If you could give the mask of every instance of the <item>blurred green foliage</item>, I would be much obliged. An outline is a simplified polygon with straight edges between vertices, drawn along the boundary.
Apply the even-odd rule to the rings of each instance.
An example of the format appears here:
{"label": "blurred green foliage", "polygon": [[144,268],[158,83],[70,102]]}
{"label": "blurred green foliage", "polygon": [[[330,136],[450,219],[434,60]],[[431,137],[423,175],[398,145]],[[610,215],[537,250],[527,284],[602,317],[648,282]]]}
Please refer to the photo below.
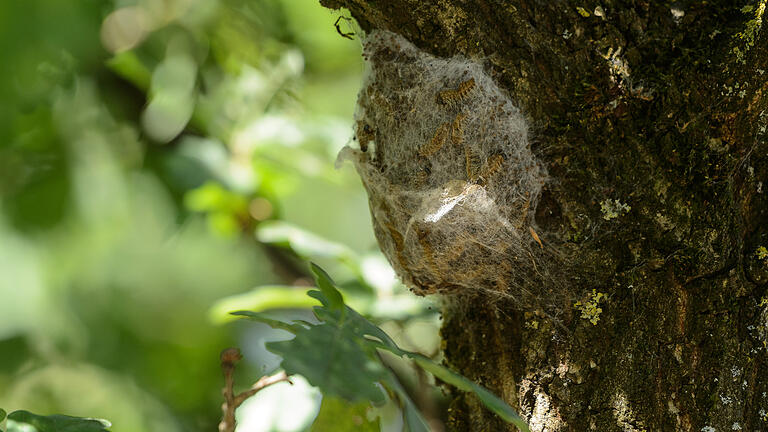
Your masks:
{"label": "blurred green foliage", "polygon": [[[0,172],[0,406],[10,413],[19,410],[110,419],[115,432],[215,430],[220,416],[222,382],[218,351],[234,344],[243,348],[251,365],[238,370],[238,382],[254,381],[280,362],[263,348],[264,342],[286,336],[269,328],[225,322],[226,309],[279,310],[293,317],[307,316],[313,303],[305,294],[311,279],[302,259],[314,259],[334,274],[350,305],[397,334],[419,334],[416,346],[437,347],[437,318],[428,303],[407,293],[377,249],[369,221],[366,197],[352,169],[333,170],[334,155],[350,139],[355,97],[362,71],[359,42],[341,38],[332,26],[338,15],[320,7],[316,0],[31,0],[0,2]],[[249,431],[306,430],[320,409],[321,397],[309,384],[269,388],[241,408],[241,422]],[[398,423],[390,408],[390,420],[382,418],[382,428]],[[429,331],[410,332],[415,323]],[[323,410],[332,410],[333,402],[323,402]]]}

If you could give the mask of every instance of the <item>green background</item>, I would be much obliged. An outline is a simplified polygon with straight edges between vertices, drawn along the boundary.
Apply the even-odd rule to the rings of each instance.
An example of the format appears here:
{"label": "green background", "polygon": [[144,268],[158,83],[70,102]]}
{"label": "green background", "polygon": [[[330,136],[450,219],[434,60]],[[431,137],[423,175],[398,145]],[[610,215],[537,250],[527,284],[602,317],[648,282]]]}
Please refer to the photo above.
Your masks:
{"label": "green background", "polygon": [[[239,390],[275,368],[280,359],[264,349],[264,342],[286,336],[259,324],[231,321],[226,312],[238,309],[280,309],[280,315],[296,318],[309,316],[307,259],[318,262],[339,282],[350,305],[382,326],[405,348],[433,356],[438,354],[437,317],[431,304],[406,292],[376,247],[364,192],[352,167],[333,168],[338,149],[351,142],[355,99],[364,72],[358,29],[342,20],[343,31],[358,32],[353,41],[340,37],[333,25],[340,13],[323,9],[316,0],[173,0],[99,1],[27,0],[0,3],[0,373],[0,406],[8,412],[23,409],[39,414],[62,414],[109,419],[115,432],[215,430],[220,417],[222,379],[217,356],[224,347],[240,346],[246,358],[236,375]],[[353,430],[380,415],[383,429],[398,430],[397,409],[390,405],[373,411],[367,404],[351,407],[323,396],[299,377],[292,386],[280,384],[263,392],[240,409],[242,430],[306,430],[323,405],[316,430],[338,417]],[[403,377],[417,379],[404,365]]]}

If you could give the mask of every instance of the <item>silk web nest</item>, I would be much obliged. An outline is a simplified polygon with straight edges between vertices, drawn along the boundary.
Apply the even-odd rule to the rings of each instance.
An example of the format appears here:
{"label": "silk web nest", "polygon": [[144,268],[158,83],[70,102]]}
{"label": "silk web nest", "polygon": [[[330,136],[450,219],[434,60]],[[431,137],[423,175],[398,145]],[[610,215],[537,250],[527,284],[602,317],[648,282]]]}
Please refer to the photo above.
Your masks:
{"label": "silk web nest", "polygon": [[520,111],[478,63],[461,57],[438,58],[420,50],[400,35],[378,29],[365,38],[363,54],[368,63],[368,70],[358,100],[355,132],[358,148],[344,147],[338,161],[352,160],[368,193],[375,234],[382,250],[403,282],[419,295],[479,292],[516,299],[527,304],[542,297],[541,287],[547,275],[546,253],[533,225],[533,211],[547,177],[545,170],[536,160],[529,145],[527,121]]}

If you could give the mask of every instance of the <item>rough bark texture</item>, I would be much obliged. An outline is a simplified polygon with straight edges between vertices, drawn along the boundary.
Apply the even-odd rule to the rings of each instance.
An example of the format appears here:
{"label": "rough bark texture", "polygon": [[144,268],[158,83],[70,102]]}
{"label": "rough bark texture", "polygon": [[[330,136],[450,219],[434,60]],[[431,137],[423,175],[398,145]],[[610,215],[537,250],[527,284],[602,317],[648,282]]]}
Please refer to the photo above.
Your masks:
{"label": "rough bark texture", "polygon": [[[522,311],[478,297],[447,302],[443,332],[447,362],[519,407],[534,431],[751,431],[768,430],[768,262],[759,249],[768,243],[768,147],[766,143],[768,71],[767,29],[760,30],[764,1],[605,1],[464,0],[320,0],[330,8],[347,7],[364,29],[381,28],[400,33],[424,50],[447,57],[458,53],[481,60],[531,119],[537,155],[545,162],[552,180],[535,212],[542,242],[561,251],[573,297],[555,321],[535,310]],[[457,395],[450,412],[449,428],[460,431],[511,430],[469,396]],[[611,215],[611,199],[630,206],[632,210]],[[590,302],[603,310],[586,310]]]}

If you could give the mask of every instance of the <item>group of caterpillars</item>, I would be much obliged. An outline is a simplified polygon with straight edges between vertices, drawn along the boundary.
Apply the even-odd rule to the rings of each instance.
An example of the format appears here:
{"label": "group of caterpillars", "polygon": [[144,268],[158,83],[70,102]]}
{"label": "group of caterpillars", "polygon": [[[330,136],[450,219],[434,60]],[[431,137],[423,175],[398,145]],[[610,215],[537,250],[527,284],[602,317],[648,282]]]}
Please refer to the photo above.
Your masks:
{"label": "group of caterpillars", "polygon": [[[424,158],[430,157],[442,148],[449,139],[454,146],[463,146],[467,179],[471,182],[480,184],[484,183],[500,169],[504,161],[504,157],[500,154],[491,155],[479,170],[474,169],[477,165],[477,159],[469,145],[464,142],[464,124],[467,114],[459,112],[451,122],[444,123],[439,126],[430,140],[419,148],[418,155]],[[440,91],[437,95],[437,102],[441,105],[453,107],[465,100],[475,87],[476,83],[474,77],[462,82],[454,89]]]}
{"label": "group of caterpillars", "polygon": [[[463,147],[467,179],[471,182],[477,184],[483,184],[492,176],[501,169],[504,159],[501,154],[492,154],[478,171],[474,168],[478,165],[477,157],[473,153],[471,148],[464,140],[464,127],[467,114],[463,112],[458,112],[452,121],[441,124],[437,129],[431,139],[419,148],[418,155],[423,158],[429,158],[439,151],[449,140],[454,147]],[[442,91],[437,94],[437,100],[438,104],[451,108],[455,107],[465,100],[475,88],[476,84],[474,77],[462,82],[455,88]],[[429,230],[421,229],[417,231],[418,240],[423,251],[428,267],[435,276],[443,273],[437,264],[437,257],[429,239]],[[456,259],[464,252],[464,246],[460,246],[446,256],[442,256],[441,260],[451,260]],[[425,294],[435,293],[436,287],[422,287]]]}
{"label": "group of caterpillars", "polygon": [[[466,249],[467,242],[458,242],[449,250],[435,250],[431,230],[425,226],[419,227],[415,230],[418,242],[422,250],[424,262],[412,262],[405,254],[406,240],[392,221],[393,213],[387,204],[381,203],[381,209],[384,214],[383,226],[391,239],[394,250],[394,258],[404,270],[411,274],[420,294],[433,294],[440,291],[444,283],[440,280],[432,280],[447,271],[442,267],[447,263],[460,259]],[[489,156],[479,169],[480,162],[464,138],[464,129],[468,115],[464,112],[459,111],[452,121],[441,124],[430,139],[418,148],[418,156],[422,158],[430,158],[449,142],[454,146],[464,150],[467,180],[480,187],[501,170],[505,160],[503,154],[495,153]],[[440,91],[437,95],[437,104],[454,109],[467,99],[476,86],[475,78],[471,78],[460,83],[456,88]],[[358,137],[362,151],[367,151],[368,143],[375,139],[373,129],[363,122],[358,122]],[[511,262],[504,260],[499,264],[503,270],[493,281],[497,290],[506,292],[509,288],[505,278],[511,270]],[[479,278],[482,268],[476,271],[461,275],[459,279],[468,283]],[[529,228],[531,234],[538,244],[543,248],[541,241],[533,228]],[[417,276],[424,268],[432,275],[425,278]],[[524,214],[526,213],[530,202],[530,196],[526,201]]]}

